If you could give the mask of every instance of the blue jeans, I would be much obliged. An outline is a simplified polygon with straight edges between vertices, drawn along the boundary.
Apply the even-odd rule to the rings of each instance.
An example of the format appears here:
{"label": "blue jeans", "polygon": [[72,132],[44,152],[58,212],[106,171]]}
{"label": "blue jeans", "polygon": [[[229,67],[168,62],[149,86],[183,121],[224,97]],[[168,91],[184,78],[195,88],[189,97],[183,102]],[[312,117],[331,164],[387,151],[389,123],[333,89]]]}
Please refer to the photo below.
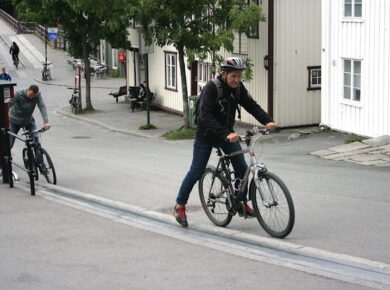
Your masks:
{"label": "blue jeans", "polygon": [[[37,128],[35,122],[35,120],[32,116],[31,122],[25,126],[24,127],[26,130],[30,132],[36,130]],[[15,134],[18,134],[19,130],[24,126],[20,126],[10,121],[10,131]],[[10,135],[10,148],[12,149],[13,146],[16,138]],[[36,144],[39,144],[39,139],[36,135],[34,139],[34,140]]]}
{"label": "blue jeans", "polygon": [[[181,205],[185,205],[188,200],[193,187],[203,174],[205,170],[210,157],[211,152],[213,147],[220,147],[225,154],[227,154],[241,150],[241,147],[239,143],[225,143],[227,142],[208,144],[210,143],[205,143],[196,139],[194,143],[193,156],[192,163],[189,171],[185,177],[182,183],[178,194],[176,199],[176,203]],[[243,154],[241,154],[231,158],[231,160],[234,170],[237,174],[236,178],[243,178],[244,175],[247,168],[247,165]],[[243,195],[243,201],[247,201],[247,188],[246,188]]]}

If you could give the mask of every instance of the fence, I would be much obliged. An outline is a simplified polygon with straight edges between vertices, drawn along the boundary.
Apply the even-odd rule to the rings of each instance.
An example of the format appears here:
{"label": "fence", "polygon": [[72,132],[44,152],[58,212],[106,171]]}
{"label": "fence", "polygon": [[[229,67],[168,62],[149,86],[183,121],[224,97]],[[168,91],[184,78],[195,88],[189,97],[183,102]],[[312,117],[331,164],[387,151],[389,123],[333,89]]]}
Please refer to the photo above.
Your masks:
{"label": "fence", "polygon": [[[44,41],[45,39],[45,27],[37,23],[33,22],[27,22],[19,21],[14,18],[3,10],[0,8],[0,18],[4,20],[12,29],[16,31],[17,34],[24,33],[34,33]],[[59,28],[57,40],[51,40],[47,43],[52,47],[57,49],[61,49],[65,50],[66,43],[63,31]]]}

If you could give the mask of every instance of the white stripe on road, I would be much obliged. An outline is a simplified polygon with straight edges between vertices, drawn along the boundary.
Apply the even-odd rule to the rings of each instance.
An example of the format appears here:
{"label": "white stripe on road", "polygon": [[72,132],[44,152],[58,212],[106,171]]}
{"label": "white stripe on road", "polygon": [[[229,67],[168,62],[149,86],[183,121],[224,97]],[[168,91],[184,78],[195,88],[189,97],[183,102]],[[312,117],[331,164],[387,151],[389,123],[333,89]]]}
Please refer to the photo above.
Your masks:
{"label": "white stripe on road", "polygon": [[[187,230],[177,225],[172,216],[148,210],[135,206],[93,195],[80,192],[54,185],[45,185],[46,189],[37,190],[37,195],[78,209],[144,230],[164,235],[173,238],[248,259],[267,263],[346,282],[379,289],[387,289],[390,285],[390,265],[357,257],[328,252],[283,241],[261,237],[250,234],[224,228],[206,227],[199,225],[193,225]],[[26,190],[30,189],[17,182],[16,187]]]}
{"label": "white stripe on road", "polygon": [[[42,65],[29,51],[31,47],[27,47],[21,42],[19,40],[16,36],[11,36],[9,37],[12,42],[16,42],[20,48],[20,53],[24,55],[29,62],[31,63],[34,68],[41,68],[42,66]],[[31,44],[30,46],[32,46]]]}

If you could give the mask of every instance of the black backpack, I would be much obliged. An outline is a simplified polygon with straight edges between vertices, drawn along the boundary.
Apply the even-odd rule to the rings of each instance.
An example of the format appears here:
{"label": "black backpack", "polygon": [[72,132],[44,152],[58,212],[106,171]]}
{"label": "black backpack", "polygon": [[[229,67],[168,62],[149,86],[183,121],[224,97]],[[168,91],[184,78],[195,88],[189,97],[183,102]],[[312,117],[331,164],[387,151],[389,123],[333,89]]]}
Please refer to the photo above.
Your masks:
{"label": "black backpack", "polygon": [[[223,88],[222,84],[220,80],[216,78],[217,79],[212,79],[211,81],[216,85],[218,94],[217,98],[217,102],[223,99],[224,98],[223,93]],[[199,114],[200,95],[199,95],[196,102],[195,106],[194,117],[194,121],[195,125],[197,125],[197,121]],[[236,90],[236,95],[237,103],[239,102],[240,96],[240,91],[239,86]],[[241,121],[241,113],[240,106],[237,106],[237,109],[238,117]]]}

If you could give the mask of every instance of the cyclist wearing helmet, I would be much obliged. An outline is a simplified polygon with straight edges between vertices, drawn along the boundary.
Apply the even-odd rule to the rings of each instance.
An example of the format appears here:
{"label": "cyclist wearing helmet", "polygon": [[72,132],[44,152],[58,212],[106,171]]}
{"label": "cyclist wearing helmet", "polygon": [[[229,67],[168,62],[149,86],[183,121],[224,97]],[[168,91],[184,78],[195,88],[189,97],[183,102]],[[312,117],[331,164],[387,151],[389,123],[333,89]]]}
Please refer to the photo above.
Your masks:
{"label": "cyclist wearing helmet", "polygon": [[[194,142],[193,157],[191,166],[181,185],[179,192],[176,199],[176,204],[174,210],[174,215],[178,223],[184,227],[188,226],[185,208],[187,202],[191,191],[193,187],[203,174],[208,162],[213,147],[220,147],[225,154],[241,150],[238,134],[234,132],[235,116],[236,109],[240,105],[260,122],[265,125],[268,130],[272,130],[276,129],[276,125],[271,118],[253,99],[242,83],[241,80],[243,71],[246,67],[240,58],[232,57],[224,60],[221,64],[221,72],[217,79],[221,85],[223,94],[222,98],[218,98],[218,89],[215,81],[209,81],[203,89],[200,96],[199,103],[199,110],[197,120],[196,138]],[[234,171],[239,175],[235,178],[242,178],[247,168],[247,165],[243,155],[241,154],[231,158]],[[247,203],[246,191],[243,196],[243,205],[248,216],[255,216],[253,209]]]}

